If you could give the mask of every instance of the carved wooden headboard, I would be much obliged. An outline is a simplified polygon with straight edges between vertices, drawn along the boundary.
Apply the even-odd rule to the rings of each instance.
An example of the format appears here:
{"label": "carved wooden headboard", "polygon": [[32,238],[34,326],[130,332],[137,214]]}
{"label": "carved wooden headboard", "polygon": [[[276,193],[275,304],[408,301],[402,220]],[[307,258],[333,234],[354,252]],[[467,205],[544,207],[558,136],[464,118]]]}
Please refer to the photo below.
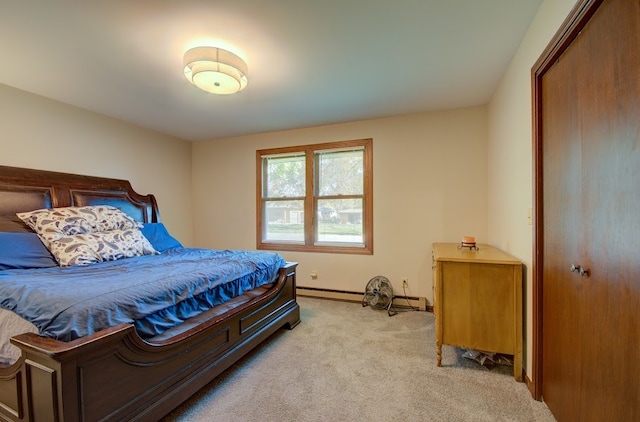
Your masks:
{"label": "carved wooden headboard", "polygon": [[140,195],[134,191],[129,181],[124,180],[29,169],[5,166],[0,166],[0,231],[18,231],[29,230],[16,216],[16,212],[21,212],[44,208],[96,205],[110,205],[120,209],[138,221],[148,223],[159,222],[159,213],[156,200],[153,195]]}

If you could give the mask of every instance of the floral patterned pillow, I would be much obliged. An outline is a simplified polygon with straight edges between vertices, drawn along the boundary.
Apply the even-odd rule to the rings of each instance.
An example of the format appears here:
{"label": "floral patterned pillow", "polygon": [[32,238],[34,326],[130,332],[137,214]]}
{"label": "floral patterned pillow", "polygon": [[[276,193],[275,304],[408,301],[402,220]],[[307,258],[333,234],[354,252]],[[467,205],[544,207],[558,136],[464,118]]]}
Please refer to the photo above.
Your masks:
{"label": "floral patterned pillow", "polygon": [[95,206],[72,207],[36,210],[17,214],[30,228],[34,230],[55,258],[60,266],[88,265],[93,263],[158,253],[139,230],[143,225],[113,206]]}
{"label": "floral patterned pillow", "polygon": [[111,206],[98,206],[70,207],[47,209],[42,209],[29,212],[17,213],[17,216],[39,235],[46,245],[65,236],[80,234],[100,232],[117,229],[124,230],[135,228],[141,228],[142,224],[138,222],[120,210]]}
{"label": "floral patterned pillow", "polygon": [[110,261],[144,255],[158,254],[139,229],[120,230],[116,229],[102,232],[79,234],[63,237],[50,243],[49,249],[58,262],[60,266],[82,266],[105,261]]}

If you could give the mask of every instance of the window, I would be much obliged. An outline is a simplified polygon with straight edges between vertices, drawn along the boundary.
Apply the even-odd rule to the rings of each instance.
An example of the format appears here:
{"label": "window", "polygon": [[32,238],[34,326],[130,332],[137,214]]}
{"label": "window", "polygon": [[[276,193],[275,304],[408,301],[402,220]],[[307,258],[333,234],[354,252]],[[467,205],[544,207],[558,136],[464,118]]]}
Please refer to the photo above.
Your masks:
{"label": "window", "polygon": [[372,139],[359,140],[281,148],[257,151],[257,249],[367,254],[373,254]]}

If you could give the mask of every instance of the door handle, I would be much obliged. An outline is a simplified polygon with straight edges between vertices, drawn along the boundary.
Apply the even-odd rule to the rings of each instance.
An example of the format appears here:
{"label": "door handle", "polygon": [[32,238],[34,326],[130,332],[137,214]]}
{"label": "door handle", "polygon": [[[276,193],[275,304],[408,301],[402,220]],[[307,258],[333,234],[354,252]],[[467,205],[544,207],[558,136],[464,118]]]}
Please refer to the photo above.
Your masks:
{"label": "door handle", "polygon": [[578,265],[572,264],[570,267],[570,271],[578,273],[580,276],[589,277],[590,273],[590,270],[585,268],[580,265]]}

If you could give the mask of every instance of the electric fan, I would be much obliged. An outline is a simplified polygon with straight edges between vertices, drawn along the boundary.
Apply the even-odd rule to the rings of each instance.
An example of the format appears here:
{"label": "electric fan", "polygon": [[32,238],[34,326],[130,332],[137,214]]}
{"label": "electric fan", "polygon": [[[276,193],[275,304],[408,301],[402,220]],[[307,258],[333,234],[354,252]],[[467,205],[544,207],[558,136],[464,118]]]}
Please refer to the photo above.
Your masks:
{"label": "electric fan", "polygon": [[375,276],[367,283],[362,301],[362,307],[369,306],[375,309],[386,309],[390,317],[398,313],[392,308],[393,294],[393,289],[389,280],[383,276]]}

